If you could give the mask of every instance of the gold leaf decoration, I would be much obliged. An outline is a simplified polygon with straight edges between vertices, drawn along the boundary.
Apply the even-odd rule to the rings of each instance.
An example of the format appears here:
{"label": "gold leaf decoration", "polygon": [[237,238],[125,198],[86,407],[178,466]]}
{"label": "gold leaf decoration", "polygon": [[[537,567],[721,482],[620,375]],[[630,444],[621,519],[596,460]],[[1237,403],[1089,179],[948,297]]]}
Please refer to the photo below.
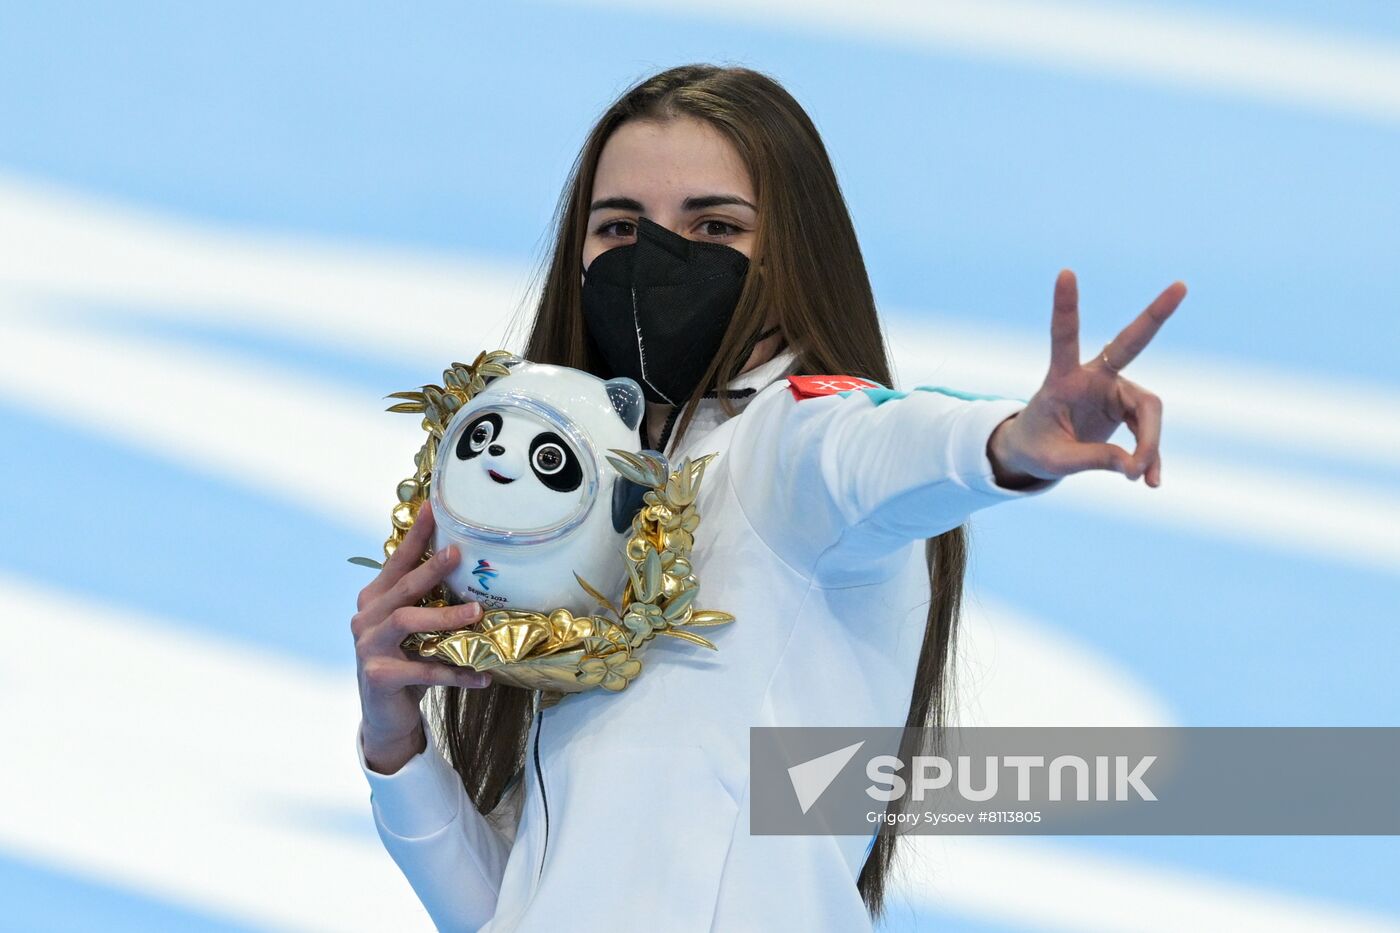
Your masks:
{"label": "gold leaf decoration", "polygon": [[612,612],[617,615],[617,610],[613,603],[579,575],[576,572],[574,575],[581,588],[592,597],[599,606]]}

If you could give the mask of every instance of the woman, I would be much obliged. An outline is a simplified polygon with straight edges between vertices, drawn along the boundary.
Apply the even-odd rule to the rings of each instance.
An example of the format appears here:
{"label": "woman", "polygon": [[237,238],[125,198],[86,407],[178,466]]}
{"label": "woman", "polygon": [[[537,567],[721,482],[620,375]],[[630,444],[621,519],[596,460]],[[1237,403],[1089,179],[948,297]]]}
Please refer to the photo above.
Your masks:
{"label": "woman", "polygon": [[[1049,373],[1029,403],[930,387],[906,394],[889,391],[890,370],[866,270],[831,164],[810,118],[777,83],[750,70],[686,65],[642,81],[611,106],[588,137],[560,204],[557,239],[525,355],[530,359],[639,379],[649,401],[638,444],[680,456],[718,453],[702,487],[695,555],[704,604],[734,613],[712,653],[673,639],[652,645],[643,675],[620,694],[589,691],[537,710],[528,691],[490,685],[489,678],[406,657],[397,647],[408,633],[459,628],[480,620],[480,607],[413,608],[458,560],[454,548],[418,565],[433,530],[429,511],[361,596],[354,620],[363,713],[359,749],[381,838],[441,929],[870,930],[897,841],[888,825],[873,838],[752,836],[747,832],[748,729],[764,725],[938,725],[947,717],[949,667],[967,555],[963,521],[981,506],[1046,491],[1071,472],[1107,468],[1158,486],[1161,401],[1117,373],[1143,348],[1186,293],[1175,282],[1088,364],[1079,362],[1076,281],[1066,269],[1056,281]],[[427,686],[437,686],[436,728],[425,726],[418,703]],[[1133,454],[1105,441],[1123,421],[1137,437]],[[857,378],[790,383],[794,373]],[[615,299],[631,283],[636,301],[624,308]]]}

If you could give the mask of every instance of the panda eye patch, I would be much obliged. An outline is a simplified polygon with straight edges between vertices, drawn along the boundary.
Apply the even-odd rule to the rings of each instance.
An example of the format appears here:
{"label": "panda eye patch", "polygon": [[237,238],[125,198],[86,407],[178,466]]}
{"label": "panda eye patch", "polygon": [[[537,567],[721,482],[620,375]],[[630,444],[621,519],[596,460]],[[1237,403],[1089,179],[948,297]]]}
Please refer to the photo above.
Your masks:
{"label": "panda eye patch", "polygon": [[582,467],[577,456],[569,445],[557,434],[547,431],[539,434],[532,441],[530,447],[530,464],[539,481],[548,488],[558,492],[572,492],[580,487],[583,477]]}
{"label": "panda eye patch", "polygon": [[466,460],[477,456],[500,435],[503,421],[499,415],[492,413],[481,416],[466,427],[460,437],[456,451],[457,459]]}

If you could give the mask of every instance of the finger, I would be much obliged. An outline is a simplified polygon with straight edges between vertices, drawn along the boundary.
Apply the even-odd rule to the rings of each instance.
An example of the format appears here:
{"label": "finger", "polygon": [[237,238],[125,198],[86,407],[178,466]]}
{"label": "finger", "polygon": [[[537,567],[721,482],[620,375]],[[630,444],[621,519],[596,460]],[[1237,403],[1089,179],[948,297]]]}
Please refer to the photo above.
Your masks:
{"label": "finger", "polygon": [[479,689],[491,684],[491,675],[486,672],[477,672],[434,661],[416,661],[385,657],[377,657],[366,663],[362,672],[366,684],[377,691],[386,693],[418,686],[437,686]]}
{"label": "finger", "polygon": [[1076,277],[1070,269],[1064,269],[1059,273],[1055,284],[1051,328],[1051,350],[1050,375],[1062,375],[1073,371],[1080,366],[1078,301]]}
{"label": "finger", "polygon": [[484,612],[478,603],[472,602],[445,607],[431,607],[401,606],[388,613],[384,621],[370,636],[366,649],[375,653],[391,653],[399,647],[405,638],[417,633],[451,631],[461,629],[479,623]]}
{"label": "finger", "polygon": [[1119,472],[1135,480],[1138,475],[1131,456],[1124,448],[1109,443],[1079,443],[1075,442],[1055,451],[1049,459],[1049,467],[1059,475],[1099,469]]}
{"label": "finger", "polygon": [[1124,368],[1146,347],[1166,320],[1176,309],[1185,297],[1186,285],[1178,280],[1169,286],[1108,344],[1098,359],[1102,362],[1104,353],[1108,358],[1107,367],[1116,371]]}
{"label": "finger", "polygon": [[379,574],[361,593],[361,608],[379,597],[422,561],[422,556],[432,538],[435,522],[430,504],[426,499],[420,507],[413,523],[399,545],[386,561]]}
{"label": "finger", "polygon": [[1161,459],[1159,455],[1152,463],[1145,475],[1147,484],[1154,488],[1160,486],[1161,482]]}
{"label": "finger", "polygon": [[1120,400],[1125,412],[1125,420],[1136,438],[1136,447],[1132,455],[1135,467],[1140,475],[1144,475],[1153,462],[1158,458],[1162,416],[1162,402],[1158,396],[1129,381],[1120,379],[1118,383]]}
{"label": "finger", "polygon": [[386,588],[390,586],[420,563],[422,557],[431,542],[435,525],[435,517],[429,502],[424,499],[413,522],[403,540],[387,561],[381,574],[385,579]]}
{"label": "finger", "polygon": [[371,619],[381,619],[400,607],[413,606],[436,587],[459,564],[460,552],[457,546],[449,545],[401,577],[394,585],[374,599],[364,612]]}

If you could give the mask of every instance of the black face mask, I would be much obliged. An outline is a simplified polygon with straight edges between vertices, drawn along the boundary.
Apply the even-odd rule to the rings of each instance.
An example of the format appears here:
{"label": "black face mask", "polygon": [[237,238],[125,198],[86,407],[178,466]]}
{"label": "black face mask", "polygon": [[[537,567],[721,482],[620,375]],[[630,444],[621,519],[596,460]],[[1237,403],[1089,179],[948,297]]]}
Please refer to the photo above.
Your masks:
{"label": "black face mask", "polygon": [[636,243],[610,249],[598,256],[584,272],[582,303],[586,329],[614,376],[627,376],[637,381],[648,401],[681,405],[693,394],[718,349],[732,319],[749,265],[748,258],[736,249],[720,244],[692,241],[645,218],[639,218]]}

